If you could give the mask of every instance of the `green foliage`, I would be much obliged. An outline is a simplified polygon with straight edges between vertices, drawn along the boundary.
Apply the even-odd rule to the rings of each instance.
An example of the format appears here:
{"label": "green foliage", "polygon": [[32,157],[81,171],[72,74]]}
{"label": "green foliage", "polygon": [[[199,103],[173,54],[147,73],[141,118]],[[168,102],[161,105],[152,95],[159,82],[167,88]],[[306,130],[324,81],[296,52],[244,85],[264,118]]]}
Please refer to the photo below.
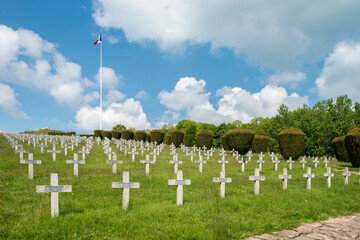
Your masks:
{"label": "green foliage", "polygon": [[127,140],[132,140],[134,136],[134,132],[132,130],[128,129],[125,129],[121,131],[121,138]]}
{"label": "green foliage", "polygon": [[249,129],[232,129],[227,132],[226,137],[227,143],[230,147],[232,149],[236,150],[240,154],[246,154],[250,149],[253,139],[255,135],[253,131]]}
{"label": "green foliage", "polygon": [[195,138],[196,134],[198,131],[198,124],[191,120],[187,120],[185,119],[180,121],[179,121],[177,125],[176,124],[176,129],[181,129],[184,133],[190,137],[190,146],[196,145],[195,144]]}
{"label": "green foliage", "polygon": [[210,149],[212,147],[213,139],[214,135],[213,135],[212,131],[208,130],[200,130],[196,135],[196,143],[198,147],[202,147],[204,146],[208,149]]}
{"label": "green foliage", "polygon": [[172,143],[172,139],[171,134],[168,134],[166,137],[166,143],[167,145],[171,145]]}
{"label": "green foliage", "polygon": [[278,135],[278,139],[281,152],[284,159],[289,159],[290,156],[294,160],[298,159],[299,157],[303,155],[305,143],[305,134],[299,129],[286,129],[281,131]]}
{"label": "green foliage", "polygon": [[150,136],[151,142],[155,142],[155,141],[159,144],[163,142],[164,141],[164,137],[165,135],[163,130],[161,129],[155,129],[150,132]]}
{"label": "green foliage", "polygon": [[164,131],[165,136],[169,134],[170,134],[170,133],[174,128],[175,130],[175,127],[173,123],[167,123],[169,124],[165,124],[162,126],[162,130]]}
{"label": "green foliage", "polygon": [[345,142],[345,137],[339,137],[337,138],[336,138],[332,141],[335,155],[338,161],[346,162],[350,162],[350,160],[346,149]]}
{"label": "green foliage", "polygon": [[149,132],[148,134],[147,132],[145,141],[150,143],[151,141],[151,137]]}
{"label": "green foliage", "polygon": [[53,131],[48,131],[48,133],[46,134],[50,135],[65,136],[69,136],[76,135],[76,132],[69,132],[59,131],[51,130]]}
{"label": "green foliage", "polygon": [[270,138],[264,135],[255,135],[251,146],[251,150],[255,153],[259,153],[262,152],[264,153],[268,151],[269,144],[270,142]]}
{"label": "green foliage", "polygon": [[113,130],[111,131],[112,137],[112,138],[119,139],[121,138],[121,131],[119,130]]}
{"label": "green foliage", "polygon": [[226,142],[224,147],[224,142],[223,137],[229,130],[235,128],[235,127],[233,124],[229,123],[222,123],[215,129],[214,134],[213,146],[217,148],[223,147],[226,150],[230,150],[228,146]]}
{"label": "green foliage", "polygon": [[346,134],[345,139],[345,143],[346,149],[350,159],[350,161],[353,167],[360,167],[360,128],[354,128]]}
{"label": "green foliage", "polygon": [[183,140],[183,144],[188,147],[189,145],[190,147],[190,140],[191,140],[189,135],[186,135],[185,133]]}
{"label": "green foliage", "polygon": [[102,134],[102,138],[105,139],[105,137],[109,139],[110,141],[112,137],[112,132],[110,131],[102,131],[101,134]]}
{"label": "green foliage", "polygon": [[94,136],[97,137],[103,138],[102,135],[102,130],[94,130]]}
{"label": "green foliage", "polygon": [[125,126],[121,124],[116,124],[118,125],[114,126],[112,130],[116,130],[121,131],[127,128]]}
{"label": "green foliage", "polygon": [[147,135],[146,131],[142,130],[137,130],[139,131],[136,131],[134,136],[134,140],[139,141],[145,141],[146,139],[146,135]]}
{"label": "green foliage", "polygon": [[176,146],[174,147],[179,147],[183,141],[184,132],[182,130],[178,129],[174,129],[173,131],[172,129],[170,136],[171,134],[171,139],[172,143]]}
{"label": "green foliage", "polygon": [[226,133],[225,135],[221,137],[222,143],[222,147],[225,148],[223,149],[227,151],[232,150],[228,143],[227,144],[227,140]]}

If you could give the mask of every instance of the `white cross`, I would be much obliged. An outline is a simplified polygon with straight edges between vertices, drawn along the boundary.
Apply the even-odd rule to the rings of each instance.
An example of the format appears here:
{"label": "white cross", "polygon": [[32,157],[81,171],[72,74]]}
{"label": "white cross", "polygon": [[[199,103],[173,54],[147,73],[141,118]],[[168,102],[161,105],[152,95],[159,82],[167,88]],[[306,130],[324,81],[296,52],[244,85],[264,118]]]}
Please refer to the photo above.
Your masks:
{"label": "white cross", "polygon": [[307,189],[310,190],[311,188],[311,178],[313,178],[316,176],[313,174],[311,174],[311,169],[309,166],[307,169],[307,173],[302,175],[304,176],[302,177],[307,178]]}
{"label": "white cross", "polygon": [[156,156],[160,154],[155,150],[157,149],[154,149],[153,152],[150,152],[150,155],[153,155],[153,161],[156,162]]}
{"label": "white cross", "polygon": [[207,152],[203,154],[205,155],[204,156],[208,157],[207,158],[208,161],[209,159],[209,158],[211,155],[211,153]]}
{"label": "white cross", "polygon": [[178,164],[182,164],[182,161],[178,161],[178,159],[176,155],[174,155],[173,158],[173,160],[168,161],[173,164],[174,164],[174,174],[177,174],[178,170]]}
{"label": "white cross", "polygon": [[287,161],[289,164],[289,170],[292,170],[292,163],[294,163],[294,160],[293,162],[292,157],[289,157],[289,160]]}
{"label": "white cross", "polygon": [[325,168],[327,168],[327,165],[329,161],[328,161],[326,157],[325,158],[323,162],[325,163]]}
{"label": "white cross", "polygon": [[250,153],[252,152],[250,150],[247,155],[248,157],[249,163],[251,161],[251,157],[254,156]]}
{"label": "white cross", "polygon": [[117,164],[121,164],[123,163],[122,161],[118,161],[117,159],[117,155],[115,154],[113,154],[113,160],[110,160],[112,159],[106,161],[106,163],[111,164],[113,164],[112,169],[113,174],[116,174],[117,170]]}
{"label": "white cross", "polygon": [[[82,151],[78,151],[78,153],[82,154],[82,160],[85,160],[85,154],[89,153],[85,150],[85,147],[82,147]],[[110,150],[111,152],[111,147]]]}
{"label": "white cross", "polygon": [[270,156],[271,157],[271,161],[273,161],[275,156],[274,152],[272,152]]}
{"label": "white cross", "polygon": [[243,155],[242,160],[238,161],[238,163],[241,163],[241,171],[244,172],[245,168],[245,164],[247,163],[245,155],[244,157]]}
{"label": "white cross", "polygon": [[72,186],[70,185],[66,185],[58,186],[58,174],[56,173],[51,173],[51,177],[50,186],[38,185],[36,187],[36,192],[39,193],[46,193],[50,192],[51,194],[51,218],[55,217],[59,215],[59,203],[58,196],[59,192],[72,192]]}
{"label": "white cross", "polygon": [[202,156],[200,156],[199,160],[197,160],[194,162],[199,164],[199,172],[202,173],[203,169],[203,164],[207,162],[202,160]]}
{"label": "white cross", "polygon": [[193,151],[192,151],[188,154],[190,157],[191,162],[193,162],[193,157],[197,154],[193,153]]}
{"label": "white cross", "polygon": [[278,164],[281,162],[278,160],[278,156],[275,156],[275,160],[273,161],[275,164],[275,171],[279,170],[278,169]]}
{"label": "white cross", "polygon": [[222,164],[222,170],[226,171],[225,170],[225,164],[226,164],[229,162],[225,160],[220,160],[217,162]]}
{"label": "white cross", "polygon": [[146,175],[149,175],[149,166],[150,164],[154,164],[154,161],[150,161],[149,159],[149,155],[146,155],[146,160],[140,160],[140,164],[141,163],[145,164],[145,169]]}
{"label": "white cross", "polygon": [[68,148],[72,148],[69,146],[68,147],[66,143],[64,147],[63,145],[62,148],[64,148],[64,152],[65,156],[67,156],[67,152]]}
{"label": "white cross", "polygon": [[48,148],[46,147],[48,146],[43,143],[42,145],[38,145],[38,147],[40,147],[41,151],[42,155],[44,151],[44,148]]}
{"label": "white cross", "polygon": [[56,150],[55,145],[54,143],[53,146],[53,150],[47,150],[48,153],[52,153],[52,160],[55,161],[56,161],[56,155],[57,153],[61,153],[61,151]]}
{"label": "white cross", "polygon": [[139,182],[129,182],[129,172],[123,172],[123,182],[112,182],[112,188],[123,188],[123,197],[122,206],[125,211],[128,207],[129,203],[129,194],[130,188],[140,188],[140,186]]}
{"label": "white cross", "polygon": [[264,181],[265,179],[265,177],[264,176],[260,176],[260,172],[259,169],[256,168],[255,171],[255,176],[249,176],[249,180],[251,181],[255,181],[254,188],[254,192],[256,196],[257,194],[258,196],[259,192],[260,181]]}
{"label": "white cross", "polygon": [[314,168],[317,168],[317,164],[319,163],[317,156],[313,162],[314,162]]}
{"label": "white cross", "polygon": [[265,163],[262,159],[260,159],[256,162],[259,163],[259,171],[262,171],[262,164]]}
{"label": "white cross", "polygon": [[225,170],[221,170],[220,173],[220,178],[213,178],[213,182],[221,183],[220,184],[220,197],[223,198],[225,197],[225,183],[231,183],[231,178],[225,178]]}
{"label": "white cross", "polygon": [[20,164],[28,164],[28,177],[30,180],[33,179],[33,164],[41,164],[41,161],[39,160],[33,160],[33,153],[29,153],[28,156],[29,160],[20,160]]}
{"label": "white cross", "polygon": [[302,169],[306,168],[305,167],[305,164],[308,162],[305,160],[305,156],[303,156],[301,161],[299,162],[302,163]]}
{"label": "white cross", "polygon": [[191,185],[191,180],[183,180],[183,174],[182,170],[179,170],[177,173],[177,179],[172,179],[168,180],[168,185],[177,185],[177,205],[179,206],[183,205],[183,185]]}
{"label": "white cross", "polygon": [[19,154],[20,160],[23,160],[23,155],[24,153],[28,153],[28,151],[26,150],[21,149],[19,150],[14,151],[17,153],[21,153]]}
{"label": "white cross", "polygon": [[329,167],[327,167],[327,173],[324,173],[324,176],[327,177],[327,187],[330,188],[331,186],[331,177],[334,177],[334,173],[331,173],[331,168]]}
{"label": "white cross", "polygon": [[74,164],[74,176],[76,176],[77,178],[78,174],[78,164],[85,164],[85,161],[84,160],[80,161],[78,159],[78,154],[74,153],[74,160],[66,160],[66,163],[69,164]]}
{"label": "white cross", "polygon": [[351,177],[351,175],[348,171],[348,167],[345,167],[345,172],[341,174],[345,177],[344,184],[347,185],[348,185],[348,179],[350,175]]}
{"label": "white cross", "polygon": [[279,179],[283,179],[283,190],[286,190],[287,188],[287,183],[288,179],[292,179],[292,176],[291,175],[287,175],[287,168],[283,168],[283,175],[278,175],[278,176]]}

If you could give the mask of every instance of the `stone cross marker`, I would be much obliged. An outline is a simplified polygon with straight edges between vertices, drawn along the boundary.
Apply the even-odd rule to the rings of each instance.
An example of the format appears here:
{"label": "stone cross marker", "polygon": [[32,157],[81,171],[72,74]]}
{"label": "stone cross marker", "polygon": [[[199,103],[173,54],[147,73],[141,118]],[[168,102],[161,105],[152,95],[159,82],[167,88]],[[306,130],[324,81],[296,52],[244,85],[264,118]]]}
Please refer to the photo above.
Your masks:
{"label": "stone cross marker", "polygon": [[150,155],[153,155],[153,161],[156,162],[156,156],[160,154],[155,150],[157,149],[154,149],[153,152],[150,152]]}
{"label": "stone cross marker", "polygon": [[38,147],[40,147],[42,155],[44,152],[44,148],[48,148],[46,147],[48,146],[43,143],[42,145],[38,145]]}
{"label": "stone cross marker", "polygon": [[327,173],[324,173],[324,176],[327,177],[327,187],[330,188],[331,186],[331,177],[334,177],[334,173],[331,173],[331,168],[329,167],[327,167]]}
{"label": "stone cross marker", "polygon": [[303,156],[301,161],[299,162],[302,163],[302,169],[305,169],[305,164],[308,162],[305,160],[305,156]]}
{"label": "stone cross marker", "polygon": [[258,160],[257,163],[259,163],[259,171],[262,171],[262,164],[265,163],[262,159],[262,158]]}
{"label": "stone cross marker", "polygon": [[351,175],[348,171],[348,167],[345,167],[345,172],[341,174],[345,177],[344,182],[345,183],[343,184],[348,185],[348,179],[350,175],[351,177]]}
{"label": "stone cross marker", "polygon": [[314,168],[317,168],[317,164],[319,163],[317,156],[313,162],[314,162]]}
{"label": "stone cross marker", "polygon": [[248,155],[248,160],[250,163],[251,160],[252,155],[253,156],[251,153],[251,151],[249,151],[247,157]]}
{"label": "stone cross marker", "polygon": [[64,148],[64,155],[67,156],[67,150],[72,147],[68,146],[67,146],[66,142],[64,146],[61,147]]}
{"label": "stone cross marker", "polygon": [[286,161],[289,163],[289,170],[292,170],[292,163],[294,163],[294,160],[293,162],[292,157],[289,157],[289,160]]}
{"label": "stone cross marker", "polygon": [[311,188],[311,178],[313,178],[316,176],[313,174],[311,174],[311,169],[309,166],[307,169],[307,173],[302,175],[304,176],[302,177],[307,178],[307,189],[310,190]]}
{"label": "stone cross marker", "polygon": [[178,164],[182,164],[182,161],[178,161],[178,158],[175,154],[173,157],[173,160],[168,161],[173,164],[174,164],[174,174],[177,174],[178,170]]}
{"label": "stone cross marker", "polygon": [[85,160],[85,157],[88,152],[86,150],[84,146],[83,146],[81,151],[78,151],[78,153],[82,154],[82,160]]}
{"label": "stone cross marker", "polygon": [[275,156],[275,160],[273,161],[275,164],[274,168],[275,166],[275,171],[279,170],[278,169],[278,164],[281,162],[278,160],[278,156]]}
{"label": "stone cross marker", "polygon": [[287,188],[287,181],[288,179],[292,179],[292,176],[291,175],[287,175],[287,168],[283,168],[283,175],[278,175],[278,178],[283,180],[283,190],[286,190]]}
{"label": "stone cross marker", "polygon": [[33,160],[33,153],[30,153],[28,154],[29,160],[20,160],[20,164],[28,164],[28,177],[30,180],[33,179],[33,164],[41,164],[41,161],[39,160]]}
{"label": "stone cross marker", "polygon": [[123,172],[123,182],[112,182],[112,188],[123,188],[123,197],[122,206],[125,211],[128,207],[129,203],[129,194],[130,188],[140,188],[140,186],[139,182],[129,182],[129,172]]}
{"label": "stone cross marker", "polygon": [[113,154],[113,160],[107,160],[106,163],[111,164],[113,164],[112,169],[113,174],[116,174],[117,170],[117,164],[121,164],[123,163],[122,161],[118,161],[117,158],[116,154]]}
{"label": "stone cross marker", "polygon": [[241,163],[241,172],[244,172],[245,168],[245,164],[247,163],[245,155],[244,157],[243,155],[242,160],[238,161],[238,163]]}
{"label": "stone cross marker", "polygon": [[65,185],[59,186],[58,183],[58,174],[56,173],[51,173],[51,177],[50,186],[38,185],[36,187],[36,192],[39,193],[51,193],[51,217],[57,217],[59,214],[59,203],[58,196],[59,192],[72,192],[72,186],[70,185]]}
{"label": "stone cross marker", "polygon": [[66,164],[73,164],[74,166],[74,176],[76,176],[77,178],[78,174],[78,164],[85,164],[85,161],[83,160],[79,161],[78,158],[78,154],[74,153],[74,160],[66,160]]}
{"label": "stone cross marker", "polygon": [[327,166],[328,162],[329,162],[327,158],[325,157],[324,161],[323,161],[325,164],[325,168],[327,168]]}
{"label": "stone cross marker", "polygon": [[136,161],[135,160],[135,155],[138,155],[138,151],[137,153],[135,148],[133,148],[131,152],[128,152],[128,154],[132,155],[132,162]]}
{"label": "stone cross marker", "polygon": [[222,158],[224,160],[226,155],[223,149],[221,152],[221,154],[219,154]]}
{"label": "stone cross marker", "polygon": [[273,151],[270,156],[271,157],[271,161],[275,161],[274,160],[275,155]]}
{"label": "stone cross marker", "polygon": [[199,172],[202,173],[203,171],[203,164],[207,162],[203,160],[201,154],[199,160],[194,160],[196,161],[194,162],[199,164]]}
{"label": "stone cross marker", "polygon": [[27,150],[19,149],[21,150],[17,150],[14,152],[19,153],[20,161],[23,160],[23,155],[24,153],[28,153],[28,151]]}
{"label": "stone cross marker", "polygon": [[193,153],[193,151],[192,151],[188,154],[190,157],[191,162],[193,162],[193,157],[197,154]]}
{"label": "stone cross marker", "polygon": [[226,164],[229,162],[224,159],[222,160],[220,160],[217,162],[222,164],[222,168],[221,169],[225,171],[225,164]]}
{"label": "stone cross marker", "polygon": [[221,183],[220,184],[220,197],[223,198],[225,197],[225,183],[231,183],[231,178],[225,178],[225,170],[221,170],[220,173],[220,178],[213,178],[213,182]]}
{"label": "stone cross marker", "polygon": [[140,160],[140,164],[141,163],[145,164],[145,169],[146,175],[149,175],[149,166],[150,164],[154,164],[154,161],[150,161],[149,159],[149,155],[146,155],[146,160]]}
{"label": "stone cross marker", "polygon": [[182,170],[178,170],[177,175],[177,179],[172,179],[168,180],[168,185],[177,185],[177,205],[179,206],[183,205],[183,185],[191,185],[191,180],[184,180],[183,178],[183,174]]}
{"label": "stone cross marker", "polygon": [[249,180],[251,181],[255,181],[254,188],[254,192],[256,196],[257,194],[258,196],[259,192],[260,181],[264,181],[265,179],[265,177],[264,176],[260,176],[260,172],[259,169],[256,168],[255,171],[255,176],[249,176]]}
{"label": "stone cross marker", "polygon": [[47,150],[48,153],[52,153],[52,160],[55,161],[56,161],[56,155],[57,153],[61,153],[61,151],[56,150],[56,146],[57,145],[53,144],[53,150]]}

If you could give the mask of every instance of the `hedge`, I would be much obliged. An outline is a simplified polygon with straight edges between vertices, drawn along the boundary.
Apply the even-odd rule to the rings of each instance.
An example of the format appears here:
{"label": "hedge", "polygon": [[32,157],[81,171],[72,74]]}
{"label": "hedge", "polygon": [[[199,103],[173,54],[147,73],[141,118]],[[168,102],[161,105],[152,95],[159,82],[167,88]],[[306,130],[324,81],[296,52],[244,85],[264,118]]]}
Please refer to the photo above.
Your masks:
{"label": "hedge", "polygon": [[105,139],[105,137],[111,140],[112,136],[112,135],[111,131],[102,131],[102,138]]}
{"label": "hedge", "polygon": [[360,128],[354,128],[347,133],[345,137],[345,144],[348,155],[351,163],[353,167],[360,167]]}
{"label": "hedge", "polygon": [[189,146],[190,146],[191,137],[188,135],[184,135],[183,140],[183,144],[188,147]]}
{"label": "hedge", "polygon": [[165,135],[163,130],[159,129],[155,129],[150,132],[150,136],[151,142],[155,142],[155,141],[159,144],[163,142],[164,140],[164,135]]}
{"label": "hedge", "polygon": [[230,148],[235,150],[236,152],[237,150],[239,154],[245,154],[250,150],[253,139],[255,135],[253,131],[250,129],[232,129],[227,132],[226,137],[227,142]]}
{"label": "hedge", "polygon": [[298,129],[286,129],[281,131],[278,135],[278,139],[280,150],[282,154],[283,159],[289,159],[291,156],[293,160],[299,159],[298,158],[303,155],[305,144],[305,135],[302,130]]}
{"label": "hedge", "polygon": [[171,145],[172,143],[171,133],[170,135],[169,133],[166,137],[166,144]]}
{"label": "hedge", "polygon": [[132,130],[128,129],[125,129],[121,131],[121,138],[127,140],[132,140],[134,136],[134,132]]}
{"label": "hedge", "polygon": [[270,142],[270,138],[264,135],[255,135],[252,143],[251,150],[255,153],[259,153],[263,152],[264,153],[268,151],[269,144]]}
{"label": "hedge", "polygon": [[341,137],[338,137],[334,139],[333,138],[332,144],[334,151],[336,157],[338,161],[345,162],[350,162],[350,160],[346,149],[345,142],[345,136]]}
{"label": "hedge", "polygon": [[98,137],[102,138],[102,130],[94,130],[94,134],[95,138]]}
{"label": "hedge", "polygon": [[121,138],[121,131],[117,130],[113,130],[111,131],[112,137],[112,138],[119,139]]}
{"label": "hedge", "polygon": [[134,136],[134,140],[139,141],[145,141],[146,139],[146,135],[147,135],[146,131],[143,130],[139,130],[135,132]]}
{"label": "hedge", "polygon": [[196,143],[198,147],[202,147],[204,146],[208,149],[210,149],[212,147],[214,135],[213,135],[212,131],[208,130],[200,130],[196,135],[195,140],[196,138]]}
{"label": "hedge", "polygon": [[147,132],[145,141],[149,143],[151,142],[151,137],[149,133],[148,134]]}
{"label": "hedge", "polygon": [[183,142],[184,132],[182,130],[178,129],[174,129],[173,131],[172,129],[170,136],[171,134],[171,139],[172,143],[176,146],[174,147],[179,147]]}
{"label": "hedge", "polygon": [[229,144],[227,143],[227,139],[226,134],[221,137],[222,143],[222,147],[225,148],[223,149],[227,151],[231,150]]}

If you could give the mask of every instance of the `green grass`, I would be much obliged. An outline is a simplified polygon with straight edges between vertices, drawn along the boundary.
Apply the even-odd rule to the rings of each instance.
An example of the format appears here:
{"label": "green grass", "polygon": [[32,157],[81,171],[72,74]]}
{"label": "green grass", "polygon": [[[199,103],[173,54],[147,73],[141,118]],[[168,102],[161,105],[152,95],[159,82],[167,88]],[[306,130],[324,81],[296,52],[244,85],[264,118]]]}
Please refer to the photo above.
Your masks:
{"label": "green grass", "polygon": [[[329,190],[326,186],[326,178],[322,176],[326,171],[322,162],[317,169],[311,169],[316,177],[312,181],[312,188],[309,192],[306,188],[306,179],[301,176],[306,170],[302,170],[300,162],[294,163],[292,171],[288,170],[288,174],[292,174],[293,179],[288,181],[288,190],[282,191],[282,181],[277,177],[287,165],[283,161],[276,173],[268,155],[261,174],[266,177],[266,181],[260,183],[260,194],[255,196],[253,192],[254,185],[248,178],[257,166],[257,155],[246,165],[245,172],[241,173],[241,167],[229,153],[226,158],[230,162],[226,166],[226,177],[232,178],[232,183],[226,184],[226,199],[219,199],[219,184],[213,183],[211,178],[219,176],[221,167],[216,161],[220,159],[218,151],[204,166],[202,175],[198,171],[198,164],[193,163],[179,150],[179,159],[184,163],[178,167],[183,171],[184,179],[191,179],[191,186],[184,186],[184,205],[179,208],[176,204],[176,186],[168,186],[168,179],[176,179],[167,146],[158,158],[156,164],[150,166],[150,175],[145,177],[145,165],[139,163],[140,157],[133,163],[130,156],[124,157],[117,149],[118,159],[124,161],[124,165],[118,165],[118,174],[112,174],[112,164],[106,164],[107,157],[96,143],[93,149],[86,159],[86,165],[79,165],[79,177],[73,177],[73,166],[65,163],[65,159],[72,159],[72,150],[67,157],[57,154],[57,161],[53,162],[49,153],[41,154],[40,149],[35,149],[24,142],[24,148],[34,153],[34,160],[42,160],[42,165],[34,165],[34,180],[28,180],[27,165],[20,165],[18,154],[15,154],[4,137],[0,133],[0,238],[7,239],[239,239],[259,234],[299,227],[302,223],[323,220],[328,218],[360,212],[360,194],[359,177],[351,175],[348,186],[344,186],[344,179],[340,172],[336,172]],[[50,194],[35,192],[36,185],[50,185],[50,173],[59,173],[59,185],[72,185],[73,193],[59,193],[60,216],[52,220],[50,216]],[[130,171],[130,182],[140,182],[140,189],[130,189],[130,204],[127,211],[122,210],[122,189],[111,189],[111,182],[122,181],[122,171]],[[348,167],[350,171],[358,171],[346,163],[332,162],[328,166],[339,168]],[[77,150],[82,149],[80,144]]]}

